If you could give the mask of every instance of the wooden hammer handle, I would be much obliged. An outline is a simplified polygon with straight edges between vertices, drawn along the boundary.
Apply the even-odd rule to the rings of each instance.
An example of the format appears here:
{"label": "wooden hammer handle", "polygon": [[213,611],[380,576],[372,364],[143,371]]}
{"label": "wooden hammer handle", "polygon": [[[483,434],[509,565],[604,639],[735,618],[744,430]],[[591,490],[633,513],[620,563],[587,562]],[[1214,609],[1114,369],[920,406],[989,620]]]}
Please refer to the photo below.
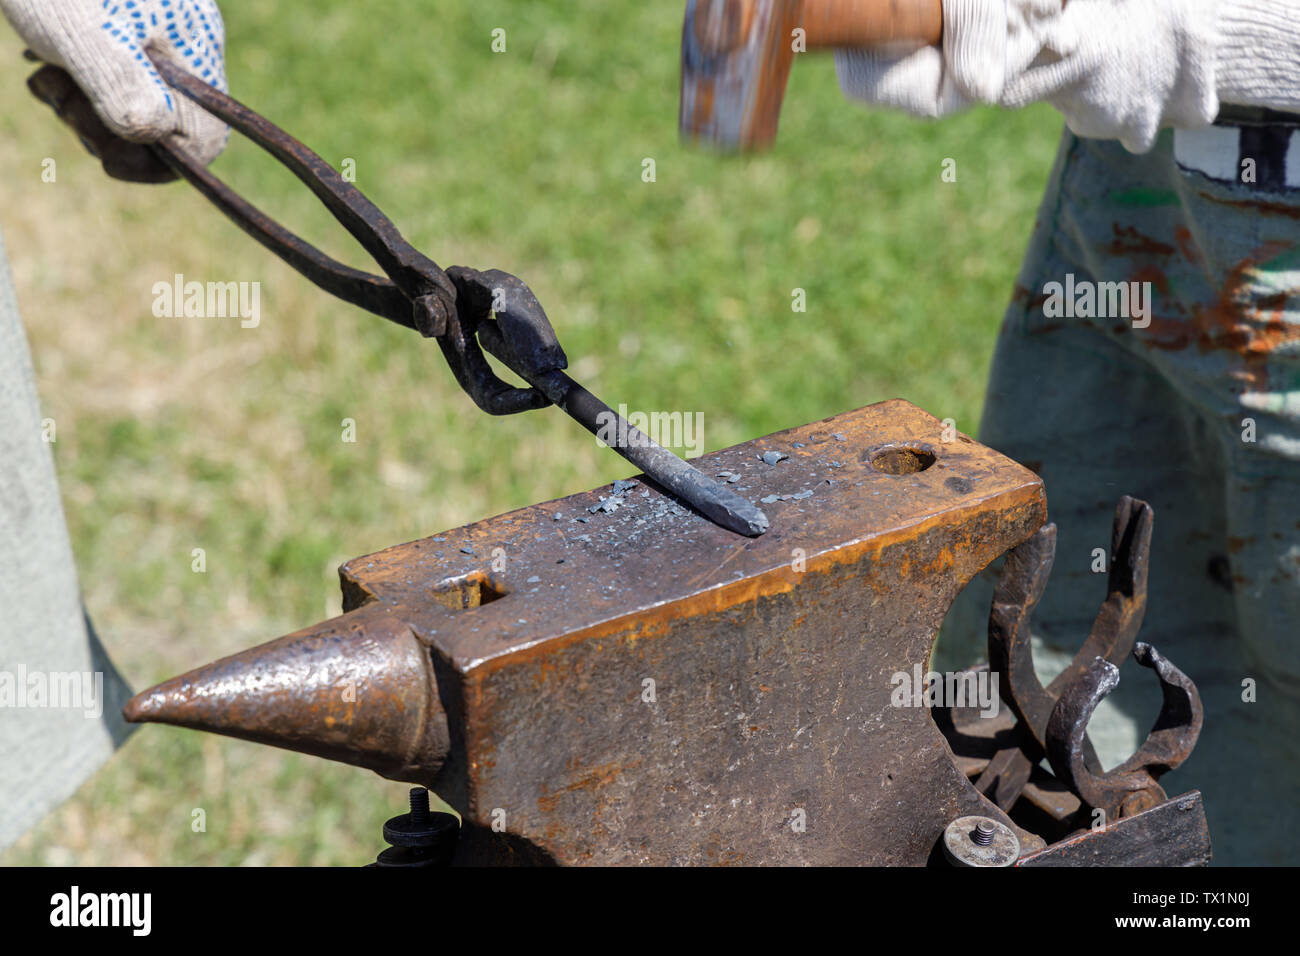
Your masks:
{"label": "wooden hammer handle", "polygon": [[943,30],[942,0],[804,0],[801,24],[805,30],[809,48],[837,48],[876,47],[894,44],[908,44],[923,45],[940,43]]}

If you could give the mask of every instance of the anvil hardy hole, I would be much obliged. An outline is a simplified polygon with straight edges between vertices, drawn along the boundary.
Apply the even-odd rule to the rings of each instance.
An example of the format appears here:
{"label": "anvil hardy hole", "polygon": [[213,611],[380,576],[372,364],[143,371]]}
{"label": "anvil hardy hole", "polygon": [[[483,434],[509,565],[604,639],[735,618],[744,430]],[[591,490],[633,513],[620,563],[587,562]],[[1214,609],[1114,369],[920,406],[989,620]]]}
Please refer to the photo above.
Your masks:
{"label": "anvil hardy hole", "polygon": [[925,470],[935,463],[936,455],[931,449],[919,444],[889,446],[867,452],[872,467],[885,474],[896,475],[914,474]]}
{"label": "anvil hardy hole", "polygon": [[479,607],[505,597],[507,593],[504,588],[491,581],[485,573],[477,572],[465,576],[446,580],[435,587],[433,595],[435,600],[452,610],[465,610]]}

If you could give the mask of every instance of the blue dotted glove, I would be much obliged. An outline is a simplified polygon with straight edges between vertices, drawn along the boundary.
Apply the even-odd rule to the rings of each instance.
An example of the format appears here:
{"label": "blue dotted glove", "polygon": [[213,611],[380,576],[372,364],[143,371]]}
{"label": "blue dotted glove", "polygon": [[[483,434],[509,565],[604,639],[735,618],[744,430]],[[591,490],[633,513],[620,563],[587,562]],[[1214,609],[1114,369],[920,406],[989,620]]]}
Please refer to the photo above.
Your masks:
{"label": "blue dotted glove", "polygon": [[[0,9],[39,60],[66,72],[110,135],[136,143],[149,143],[171,136],[180,148],[206,164],[222,151],[229,135],[226,125],[165,85],[145,54],[147,49],[176,63],[224,92],[227,88],[224,67],[224,25],[214,0],[0,0]],[[30,83],[37,95],[54,105],[60,116],[77,128],[93,153],[106,156],[103,145],[88,129],[75,104],[69,104],[67,84],[44,71]]]}

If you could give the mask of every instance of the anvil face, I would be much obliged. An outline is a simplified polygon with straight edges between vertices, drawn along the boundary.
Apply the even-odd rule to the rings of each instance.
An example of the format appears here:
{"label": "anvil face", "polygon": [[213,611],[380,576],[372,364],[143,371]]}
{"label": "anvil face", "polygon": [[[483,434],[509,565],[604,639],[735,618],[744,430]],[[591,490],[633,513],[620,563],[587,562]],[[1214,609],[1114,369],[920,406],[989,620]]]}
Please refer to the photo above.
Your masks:
{"label": "anvil face", "polygon": [[[473,862],[923,864],[932,857],[947,822],[967,814],[1011,822],[965,779],[926,707],[893,706],[894,676],[927,664],[939,625],[956,593],[979,569],[1030,535],[1047,516],[1042,484],[1034,474],[904,402],[893,400],[707,455],[696,462],[709,475],[739,475],[730,487],[765,506],[773,528],[757,540],[724,531],[646,484],[588,492],[514,512],[348,562],[341,570],[347,612],[343,617],[176,680],[138,698],[136,715],[294,747],[372,767],[388,775],[433,786],[465,816],[460,859]],[[365,661],[351,678],[362,690],[352,706],[276,699],[277,730],[239,701],[242,724],[226,719],[229,701],[196,715],[186,703],[212,674],[243,698],[293,683],[282,675],[327,673],[326,690],[348,674],[339,657]],[[328,743],[303,744],[313,720]],[[421,646],[430,669],[411,663],[410,645]],[[1026,852],[1043,844],[1017,828]],[[789,456],[768,465],[765,451]],[[305,652],[313,668],[296,671]],[[296,729],[277,742],[287,720]]]}

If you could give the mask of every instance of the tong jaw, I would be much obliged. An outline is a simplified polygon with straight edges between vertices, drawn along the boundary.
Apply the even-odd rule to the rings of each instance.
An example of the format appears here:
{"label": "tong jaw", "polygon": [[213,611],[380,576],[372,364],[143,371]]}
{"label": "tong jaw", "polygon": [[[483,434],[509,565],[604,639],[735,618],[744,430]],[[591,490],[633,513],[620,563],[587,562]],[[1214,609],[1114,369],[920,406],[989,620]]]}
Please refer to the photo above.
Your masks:
{"label": "tong jaw", "polygon": [[466,267],[453,266],[445,272],[456,288],[455,309],[450,313],[443,333],[436,338],[458,383],[481,410],[493,415],[507,415],[542,408],[552,403],[537,387],[517,388],[500,379],[491,368],[479,344],[478,333],[493,319],[509,354],[500,358],[517,374],[530,380],[567,367],[567,358],[540,303],[522,279],[498,270],[481,271]]}
{"label": "tong jaw", "polygon": [[567,358],[541,305],[529,287],[517,277],[497,269],[482,271],[456,266],[448,269],[447,274],[456,285],[461,321],[475,327],[494,316],[512,359],[511,368],[528,379],[537,378],[568,367]]}
{"label": "tong jaw", "polygon": [[496,415],[512,414],[548,406],[552,401],[537,388],[515,388],[496,376],[484,356],[476,336],[492,321],[499,335],[491,337],[504,345],[502,359],[509,368],[531,382],[568,367],[567,357],[539,301],[523,280],[497,269],[482,271],[454,265],[445,271],[456,289],[456,307],[438,341],[457,381],[483,411]]}

